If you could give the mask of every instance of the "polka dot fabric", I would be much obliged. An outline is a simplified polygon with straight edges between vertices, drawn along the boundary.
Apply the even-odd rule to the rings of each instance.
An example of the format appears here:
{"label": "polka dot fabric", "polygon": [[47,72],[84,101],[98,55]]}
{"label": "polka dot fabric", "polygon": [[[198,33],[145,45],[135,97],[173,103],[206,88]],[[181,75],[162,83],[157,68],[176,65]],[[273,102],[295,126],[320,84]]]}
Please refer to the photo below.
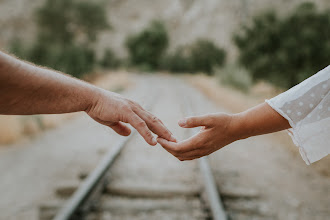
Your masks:
{"label": "polka dot fabric", "polygon": [[295,143],[298,146],[303,159],[308,164],[312,163],[330,154],[330,65],[313,76],[287,91],[271,99],[266,101],[271,107],[288,120],[292,128],[288,130]]}

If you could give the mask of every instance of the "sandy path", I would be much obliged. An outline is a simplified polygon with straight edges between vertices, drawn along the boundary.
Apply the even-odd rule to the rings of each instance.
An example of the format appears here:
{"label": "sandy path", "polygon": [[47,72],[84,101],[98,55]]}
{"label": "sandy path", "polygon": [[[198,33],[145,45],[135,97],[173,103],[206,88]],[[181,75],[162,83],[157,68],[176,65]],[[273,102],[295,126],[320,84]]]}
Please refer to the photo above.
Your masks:
{"label": "sandy path", "polygon": [[[245,205],[232,206],[240,210],[233,214],[233,219],[239,219],[240,214],[246,212],[258,216],[269,216],[273,219],[298,220],[325,220],[329,219],[330,213],[330,178],[319,173],[311,166],[307,166],[301,158],[296,156],[282,145],[287,142],[288,137],[284,134],[274,134],[255,137],[236,142],[213,154],[210,158],[220,189],[241,189],[238,191],[250,191],[257,192],[261,199],[247,201],[243,201]],[[226,110],[219,107],[207,100],[205,96],[199,94],[195,98],[197,107],[196,112],[201,114],[220,111],[226,112]],[[253,212],[248,211],[242,206],[252,206]],[[239,205],[240,199],[236,201],[228,201],[229,204],[235,203]],[[243,216],[241,219],[251,219]]]}
{"label": "sandy path", "polygon": [[[309,167],[299,158],[294,157],[279,145],[281,140],[276,141],[272,136],[263,136],[249,139],[235,143],[213,154],[210,158],[220,189],[230,188],[256,191],[259,198],[247,200],[237,199],[224,199],[234,219],[253,219],[245,216],[265,216],[260,219],[317,219],[324,220],[328,219],[330,202],[330,179],[319,174]],[[83,170],[92,170],[101,156],[100,152],[110,147],[119,138],[107,129],[95,123],[86,117],[82,117],[50,131],[26,144],[18,144],[5,148],[0,148],[0,170],[1,174],[0,190],[1,194],[0,205],[0,219],[36,219],[38,204],[53,197],[53,190],[61,180],[75,180],[78,173]],[[177,96],[183,96],[188,95],[194,97],[193,104],[196,114],[219,111],[224,111],[213,104],[199,92],[176,78],[168,76],[157,76],[146,75],[136,77],[136,87],[133,91],[129,91],[125,94],[143,103],[146,94],[150,93],[149,87],[160,88],[166,88],[157,98],[157,106],[153,111],[160,113],[164,122],[179,136],[182,131],[176,124],[181,114],[175,114],[169,110],[178,106],[170,106],[170,86],[182,87],[182,94],[175,94],[173,99]],[[252,207],[252,212],[247,212],[239,209],[247,205]],[[171,157],[164,150],[163,152],[164,157]],[[173,100],[173,104],[179,105],[183,104]],[[162,102],[162,98],[168,100]]]}
{"label": "sandy path", "polygon": [[[75,181],[80,172],[93,169],[102,156],[102,152],[106,151],[110,147],[119,140],[117,135],[110,129],[96,123],[83,113],[81,116],[55,129],[47,131],[26,143],[20,143],[9,146],[2,146],[0,149],[0,171],[1,175],[0,188],[1,195],[0,204],[0,219],[7,220],[30,220],[37,219],[37,208],[40,203],[53,197],[53,191],[61,182],[61,180],[70,181]],[[147,94],[146,90],[147,86],[142,79],[136,79],[138,85],[132,91],[128,91],[124,94],[143,103],[144,99]]]}

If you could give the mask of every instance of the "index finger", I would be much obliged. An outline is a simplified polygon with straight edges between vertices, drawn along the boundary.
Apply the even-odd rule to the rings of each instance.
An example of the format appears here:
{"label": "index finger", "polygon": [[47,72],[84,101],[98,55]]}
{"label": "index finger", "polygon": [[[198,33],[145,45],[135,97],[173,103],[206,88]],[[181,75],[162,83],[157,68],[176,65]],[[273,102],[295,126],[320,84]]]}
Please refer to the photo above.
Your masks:
{"label": "index finger", "polygon": [[154,133],[160,137],[164,138],[170,141],[176,142],[177,141],[170,131],[169,130],[162,122],[161,120],[149,112],[145,110],[142,107],[137,109],[134,112],[145,121],[149,129]]}
{"label": "index finger", "polygon": [[140,118],[139,116],[134,113],[133,113],[128,122],[136,129],[145,140],[148,144],[153,145],[153,146],[157,144],[157,142],[155,138],[152,134],[145,122],[145,121]]}

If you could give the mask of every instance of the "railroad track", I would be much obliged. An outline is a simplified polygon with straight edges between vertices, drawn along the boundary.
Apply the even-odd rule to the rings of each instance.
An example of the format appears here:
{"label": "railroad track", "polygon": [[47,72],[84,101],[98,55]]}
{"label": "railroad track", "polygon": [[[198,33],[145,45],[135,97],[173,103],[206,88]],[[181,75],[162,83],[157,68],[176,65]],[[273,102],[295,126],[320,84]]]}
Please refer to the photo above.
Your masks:
{"label": "railroad track", "polygon": [[[142,140],[137,135],[135,130],[128,138],[121,138],[117,145],[109,151],[93,172],[90,173],[68,199],[58,201],[54,203],[43,205],[40,209],[40,220],[46,220],[50,219],[59,220],[80,219],[95,220],[158,219],[184,220],[205,219],[223,220],[227,219],[213,176],[206,157],[202,158],[197,161],[185,162],[174,161],[171,155],[164,156],[164,153],[161,148],[141,151],[137,146],[145,145]],[[184,111],[186,115],[192,115],[193,112],[191,104],[186,101]],[[195,129],[190,129],[184,136],[189,136],[199,131]],[[183,100],[189,100],[187,97]]]}

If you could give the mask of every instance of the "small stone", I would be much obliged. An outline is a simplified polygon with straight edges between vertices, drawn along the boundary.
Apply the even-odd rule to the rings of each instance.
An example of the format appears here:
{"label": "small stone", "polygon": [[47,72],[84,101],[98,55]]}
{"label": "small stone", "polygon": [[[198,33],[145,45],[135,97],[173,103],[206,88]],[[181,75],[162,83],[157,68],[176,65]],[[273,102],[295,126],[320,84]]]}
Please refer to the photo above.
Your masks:
{"label": "small stone", "polygon": [[73,195],[73,194],[77,189],[79,185],[79,182],[75,181],[71,181],[73,182],[66,182],[60,183],[57,187],[55,191],[56,196],[60,197],[61,198],[67,198]]}

